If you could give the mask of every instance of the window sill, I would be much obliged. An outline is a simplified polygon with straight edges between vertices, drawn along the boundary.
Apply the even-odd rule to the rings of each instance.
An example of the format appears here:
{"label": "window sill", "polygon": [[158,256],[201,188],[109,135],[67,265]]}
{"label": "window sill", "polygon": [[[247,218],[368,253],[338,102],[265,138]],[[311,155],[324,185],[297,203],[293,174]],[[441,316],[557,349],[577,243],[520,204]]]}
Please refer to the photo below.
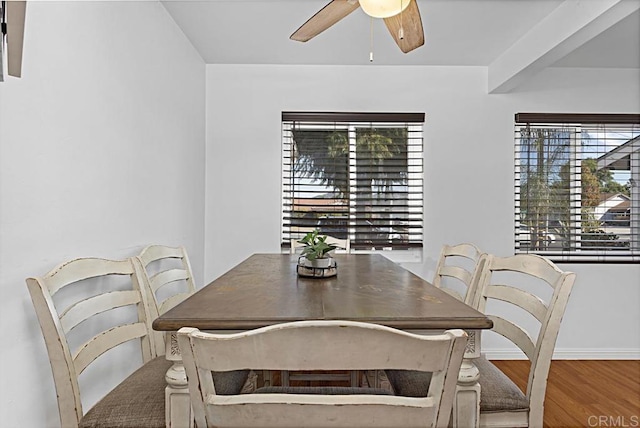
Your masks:
{"label": "window sill", "polygon": [[423,259],[423,248],[412,248],[405,250],[351,250],[351,254],[379,254],[383,256],[396,263],[422,263]]}

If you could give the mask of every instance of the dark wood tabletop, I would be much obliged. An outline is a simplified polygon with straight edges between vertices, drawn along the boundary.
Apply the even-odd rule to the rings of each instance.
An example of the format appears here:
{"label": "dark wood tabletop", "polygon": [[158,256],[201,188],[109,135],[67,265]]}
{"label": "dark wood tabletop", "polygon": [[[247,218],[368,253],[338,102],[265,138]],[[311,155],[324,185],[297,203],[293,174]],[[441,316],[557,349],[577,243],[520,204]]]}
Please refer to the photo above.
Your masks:
{"label": "dark wood tabletop", "polygon": [[461,302],[395,263],[378,254],[338,254],[334,256],[338,266],[338,275],[330,278],[307,278],[298,276],[296,272],[297,256],[284,254],[255,254],[153,321],[153,329],[161,331],[174,331],[186,326],[207,330],[246,330],[284,322],[303,320],[350,320],[376,323],[402,329],[445,329],[449,328],[484,329],[493,327],[491,321],[483,314]]}

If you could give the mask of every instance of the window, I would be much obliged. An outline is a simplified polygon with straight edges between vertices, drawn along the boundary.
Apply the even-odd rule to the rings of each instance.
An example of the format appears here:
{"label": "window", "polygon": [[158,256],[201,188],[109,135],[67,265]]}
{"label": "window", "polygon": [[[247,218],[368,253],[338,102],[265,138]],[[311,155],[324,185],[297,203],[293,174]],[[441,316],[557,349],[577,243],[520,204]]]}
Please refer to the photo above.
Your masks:
{"label": "window", "polygon": [[350,239],[352,250],[408,249],[422,246],[423,194],[423,145],[422,132],[424,113],[328,113],[282,112],[283,153],[282,158],[282,246],[289,247],[291,240],[297,240],[316,228],[323,234]]}
{"label": "window", "polygon": [[555,114],[517,113],[515,119],[515,253],[537,253],[558,261],[639,262],[640,256],[640,114]]}

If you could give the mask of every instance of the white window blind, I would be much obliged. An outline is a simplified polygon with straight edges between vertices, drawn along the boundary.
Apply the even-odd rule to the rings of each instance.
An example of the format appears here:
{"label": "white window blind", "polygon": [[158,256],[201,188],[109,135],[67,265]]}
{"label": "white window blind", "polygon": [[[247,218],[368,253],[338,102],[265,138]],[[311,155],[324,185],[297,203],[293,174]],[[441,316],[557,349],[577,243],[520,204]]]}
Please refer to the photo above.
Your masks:
{"label": "white window blind", "polygon": [[422,135],[423,113],[346,113],[282,112],[282,245],[287,248],[292,240],[298,240],[308,232],[317,229],[324,234],[351,241],[351,248],[355,250],[406,249],[423,246],[423,139]]}
{"label": "white window blind", "polygon": [[617,262],[640,262],[640,114],[556,114],[518,113],[515,120],[515,253],[535,253],[547,256],[556,261]]}

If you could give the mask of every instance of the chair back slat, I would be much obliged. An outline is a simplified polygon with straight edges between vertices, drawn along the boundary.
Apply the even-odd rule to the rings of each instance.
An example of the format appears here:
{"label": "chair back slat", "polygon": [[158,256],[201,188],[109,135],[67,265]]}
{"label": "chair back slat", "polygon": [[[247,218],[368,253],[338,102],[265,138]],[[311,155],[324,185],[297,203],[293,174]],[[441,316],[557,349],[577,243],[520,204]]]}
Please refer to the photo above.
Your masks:
{"label": "chair back slat", "polygon": [[332,245],[336,245],[338,247],[336,251],[340,250],[344,250],[346,253],[350,253],[350,239],[341,239],[330,236],[327,236],[325,243]]}
{"label": "chair back slat", "polygon": [[526,291],[513,287],[505,285],[491,285],[486,288],[485,293],[485,297],[500,300],[517,306],[525,310],[535,317],[539,322],[543,322],[547,314],[548,306],[538,297]]}
{"label": "chair back slat", "polygon": [[[202,426],[321,427],[351,427],[356,426],[389,427],[446,427],[450,416],[457,377],[466,343],[466,333],[460,330],[451,330],[439,335],[421,336],[378,325],[346,321],[300,321],[275,325],[247,332],[227,335],[204,333],[192,328],[182,328],[177,335],[189,381],[189,387],[197,423]],[[328,395],[283,394],[244,394],[233,396],[217,396],[212,371],[236,370],[245,368],[281,370],[402,369],[434,372],[426,398],[416,398],[359,394],[334,396]]]}
{"label": "chair back slat", "polygon": [[491,330],[507,338],[522,350],[527,357],[531,360],[535,357],[535,345],[530,335],[525,330],[514,323],[498,316],[492,315],[487,316],[493,321],[493,328]]}
{"label": "chair back slat", "polygon": [[95,315],[116,308],[140,303],[140,292],[136,290],[129,290],[127,291],[117,291],[100,294],[78,302],[67,308],[60,316],[60,320],[63,330],[67,333],[77,325]]}
{"label": "chair back slat", "polygon": [[543,257],[531,254],[517,254],[519,255],[508,257],[501,257],[493,256],[491,263],[491,271],[496,272],[502,271],[517,272],[537,278],[545,282],[554,289],[559,285],[559,280],[564,272],[549,260]]}
{"label": "chair back slat", "polygon": [[207,417],[210,422],[210,427],[243,427],[258,426],[262,428],[336,427],[347,428],[361,427],[384,428],[396,427],[411,428],[416,427],[423,428],[432,426],[436,410],[432,399],[424,398],[413,398],[394,396],[357,395],[327,396],[320,400],[317,396],[309,395],[275,394],[257,394],[257,397],[248,396],[238,400],[232,400],[236,397],[216,396],[209,401],[211,405],[207,410]]}
{"label": "chair back slat", "polygon": [[455,278],[461,281],[466,284],[470,284],[473,276],[473,273],[466,270],[461,267],[457,266],[443,266],[439,271],[439,277],[443,277],[443,276]]}
{"label": "chair back slat", "polygon": [[93,337],[79,348],[74,357],[74,364],[78,375],[82,373],[89,364],[102,354],[130,340],[142,338],[148,335],[147,325],[144,323],[136,323],[132,324],[118,326],[103,332]]}
{"label": "chair back slat", "polygon": [[154,275],[150,279],[151,288],[154,293],[164,286],[177,281],[186,281],[190,279],[190,273],[183,269],[175,269],[175,268],[160,272]]}
{"label": "chair back slat", "polygon": [[133,275],[133,268],[131,264],[128,260],[112,260],[96,258],[78,258],[62,264],[56,267],[45,276],[45,283],[49,292],[52,296],[63,287],[73,283],[93,278],[111,275]]}
{"label": "chair back slat", "polygon": [[462,243],[453,246],[449,245],[444,245],[442,250],[442,254],[446,257],[453,256],[458,256],[467,258],[474,261],[477,260],[482,253],[476,245],[467,243]]}
{"label": "chair back slat", "polygon": [[145,247],[138,257],[139,257],[145,266],[155,261],[162,260],[160,259],[175,258],[180,259],[184,257],[184,251],[182,247],[172,247],[161,245],[150,245]]}

